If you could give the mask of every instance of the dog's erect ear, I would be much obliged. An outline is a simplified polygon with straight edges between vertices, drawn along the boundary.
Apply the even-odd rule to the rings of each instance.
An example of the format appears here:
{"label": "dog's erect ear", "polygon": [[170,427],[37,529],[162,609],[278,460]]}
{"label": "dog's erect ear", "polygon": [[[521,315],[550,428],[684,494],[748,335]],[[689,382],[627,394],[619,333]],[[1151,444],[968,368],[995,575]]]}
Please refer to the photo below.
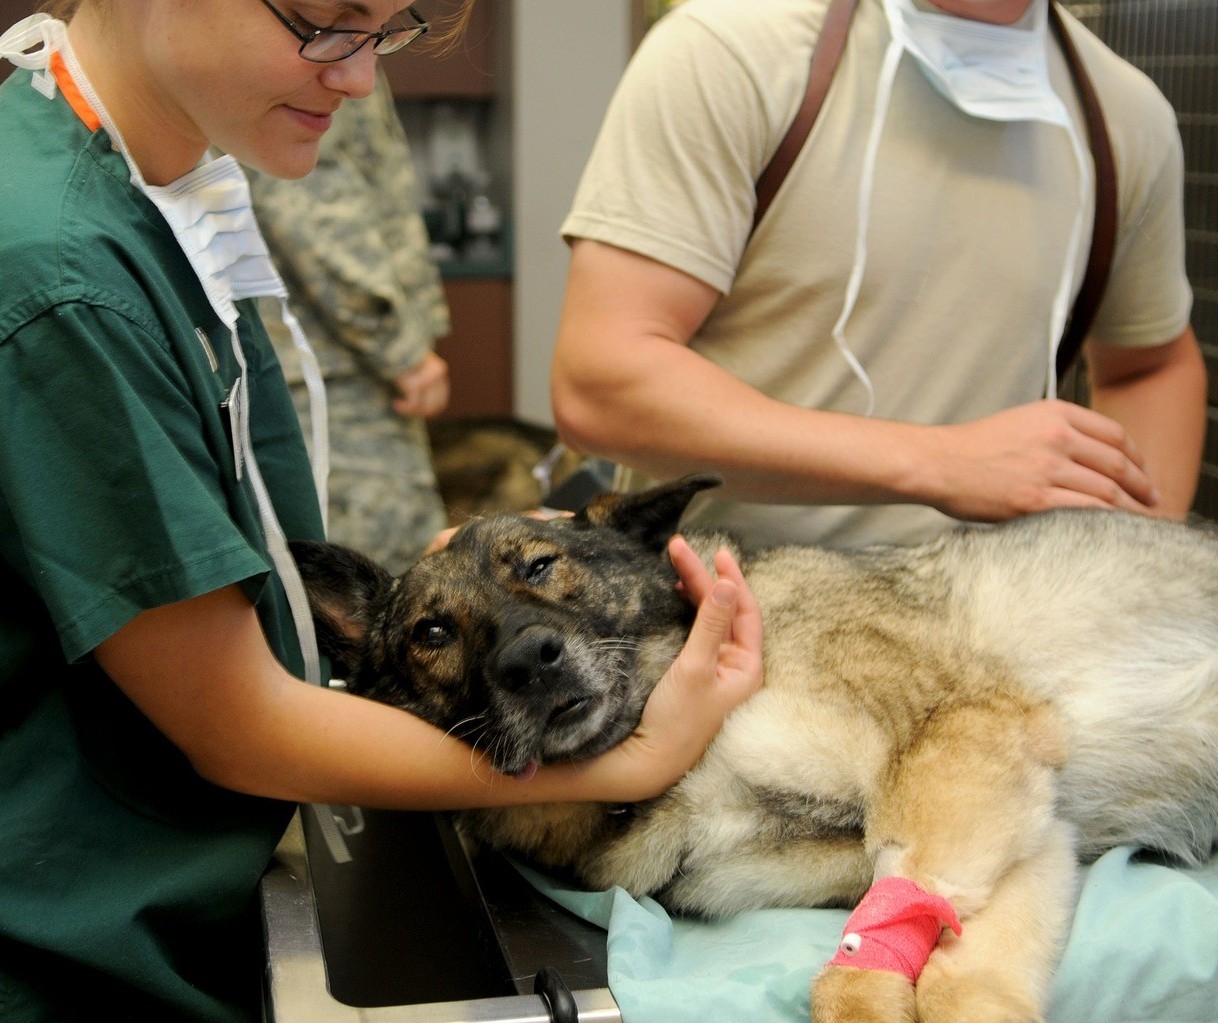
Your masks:
{"label": "dog's erect ear", "polygon": [[722,481],[720,477],[709,474],[694,474],[635,493],[625,494],[616,493],[603,495],[595,499],[576,517],[576,521],[583,519],[593,525],[610,527],[657,551],[663,549],[669,539],[677,530],[681,516],[694,496],[701,491],[720,485]]}
{"label": "dog's erect ear", "polygon": [[313,617],[320,651],[332,660],[335,676],[346,678],[357,666],[364,648],[372,610],[380,598],[392,586],[393,578],[386,570],[360,553],[334,544],[312,541],[291,541],[290,548],[304,583]]}

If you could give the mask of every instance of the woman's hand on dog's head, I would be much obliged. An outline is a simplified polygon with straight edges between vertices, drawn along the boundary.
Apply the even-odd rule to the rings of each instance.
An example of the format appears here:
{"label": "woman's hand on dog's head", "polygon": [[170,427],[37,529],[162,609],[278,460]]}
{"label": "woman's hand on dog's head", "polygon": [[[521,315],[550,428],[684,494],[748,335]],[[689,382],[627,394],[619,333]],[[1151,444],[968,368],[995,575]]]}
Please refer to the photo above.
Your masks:
{"label": "woman's hand on dog's head", "polygon": [[673,537],[668,550],[684,592],[699,608],[686,644],[650,696],[637,730],[625,743],[601,757],[606,763],[618,759],[614,767],[621,790],[615,799],[629,801],[658,796],[695,765],[729,713],[762,686],[762,626],[759,608],[734,558],[725,550],[718,551],[713,562],[719,578],[715,579],[681,537]]}

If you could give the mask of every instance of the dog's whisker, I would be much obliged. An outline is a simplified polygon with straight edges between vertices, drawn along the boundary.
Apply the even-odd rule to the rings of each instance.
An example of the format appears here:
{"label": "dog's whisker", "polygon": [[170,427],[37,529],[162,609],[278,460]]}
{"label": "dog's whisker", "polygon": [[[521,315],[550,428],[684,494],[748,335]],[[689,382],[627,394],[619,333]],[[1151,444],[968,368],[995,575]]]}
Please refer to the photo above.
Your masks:
{"label": "dog's whisker", "polygon": [[470,716],[456,722],[446,730],[446,734],[454,736],[463,740],[468,740],[471,735],[475,735],[481,729],[485,729],[489,723],[489,715],[485,711]]}
{"label": "dog's whisker", "polygon": [[628,637],[603,637],[594,641],[595,647],[603,650],[634,652],[642,648],[639,640]]}
{"label": "dog's whisker", "polygon": [[471,773],[476,777],[478,776],[479,754],[477,743],[471,744],[469,757]]}

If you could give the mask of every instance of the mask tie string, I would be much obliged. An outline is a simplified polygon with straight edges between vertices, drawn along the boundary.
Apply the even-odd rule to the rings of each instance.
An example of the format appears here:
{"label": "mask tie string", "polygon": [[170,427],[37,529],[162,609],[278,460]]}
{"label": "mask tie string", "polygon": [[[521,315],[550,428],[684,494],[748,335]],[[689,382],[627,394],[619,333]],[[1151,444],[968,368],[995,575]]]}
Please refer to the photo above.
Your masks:
{"label": "mask tie string", "polygon": [[[251,485],[257,502],[269,551],[287,598],[304,660],[305,680],[318,686],[323,684],[313,619],[305,588],[281,527],[275,514],[269,494],[253,453],[249,430],[249,403],[246,389],[247,367],[235,323],[229,328],[233,353],[241,369],[242,393],[236,423]],[[353,859],[334,808],[330,804],[310,803],[306,805],[317,825],[328,852],[335,863],[350,863]]]}
{"label": "mask tie string", "polygon": [[856,306],[863,281],[868,249],[867,239],[870,223],[879,145],[894,85],[895,77],[903,49],[898,41],[892,40],[886,50],[877,87],[877,99],[867,142],[859,185],[855,256],[847,286],[843,307],[831,332],[834,343],[867,394],[866,416],[870,417],[875,412],[876,400],[874,387],[867,373],[847,344],[845,327]]}
{"label": "mask tie string", "polygon": [[327,400],[324,380],[318,358],[297,318],[290,308],[285,291],[278,296],[281,318],[288,331],[299,358],[309,400],[309,418],[311,445],[311,462],[324,528],[328,536],[328,484],[330,461]]}

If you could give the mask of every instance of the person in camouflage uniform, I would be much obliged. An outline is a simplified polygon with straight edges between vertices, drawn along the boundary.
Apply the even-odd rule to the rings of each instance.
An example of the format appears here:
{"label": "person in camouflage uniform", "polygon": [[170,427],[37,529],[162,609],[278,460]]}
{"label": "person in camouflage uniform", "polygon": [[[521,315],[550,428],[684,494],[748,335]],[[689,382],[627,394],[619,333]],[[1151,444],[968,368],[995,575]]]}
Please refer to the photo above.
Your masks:
{"label": "person in camouflage uniform", "polygon": [[[285,180],[248,170],[257,219],[290,294],[292,307],[317,354],[327,387],[331,452],[329,537],[359,550],[396,573],[408,566],[447,523],[432,464],[425,419],[440,413],[448,401],[447,365],[433,350],[434,340],[449,331],[449,314],[418,206],[416,180],[408,143],[382,72],[375,92],[365,99],[345,101],[322,139],[317,167],[303,179]],[[264,309],[264,319],[304,420],[308,403],[299,357],[276,311]]]}

